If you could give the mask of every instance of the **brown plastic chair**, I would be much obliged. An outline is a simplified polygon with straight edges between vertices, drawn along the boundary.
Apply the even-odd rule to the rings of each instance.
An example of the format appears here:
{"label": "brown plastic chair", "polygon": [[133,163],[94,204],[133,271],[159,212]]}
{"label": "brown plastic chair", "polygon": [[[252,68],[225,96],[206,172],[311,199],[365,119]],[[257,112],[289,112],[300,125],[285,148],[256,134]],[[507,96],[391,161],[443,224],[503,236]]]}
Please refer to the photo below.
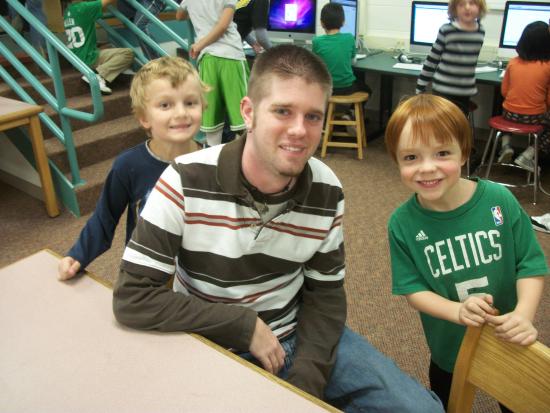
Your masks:
{"label": "brown plastic chair", "polygon": [[[363,159],[363,146],[367,146],[366,135],[364,125],[363,104],[369,99],[369,94],[365,92],[357,92],[350,95],[334,95],[329,98],[329,102],[321,151],[321,157],[325,158],[327,147],[333,147],[356,148],[358,152],[358,159]],[[350,105],[354,105],[354,109],[355,119],[351,120],[339,120],[335,118],[335,111],[336,105]],[[347,126],[355,126],[356,131],[355,135],[345,132],[333,132],[334,125]],[[350,142],[334,141],[330,139],[334,136],[339,137],[356,137],[356,142]]]}
{"label": "brown plastic chair", "polygon": [[494,328],[488,325],[479,328],[468,327],[459,352],[453,375],[453,379],[447,413],[471,413],[475,388],[479,388],[516,413],[533,413],[550,412],[550,349],[538,341],[527,347],[505,342],[495,337]]}

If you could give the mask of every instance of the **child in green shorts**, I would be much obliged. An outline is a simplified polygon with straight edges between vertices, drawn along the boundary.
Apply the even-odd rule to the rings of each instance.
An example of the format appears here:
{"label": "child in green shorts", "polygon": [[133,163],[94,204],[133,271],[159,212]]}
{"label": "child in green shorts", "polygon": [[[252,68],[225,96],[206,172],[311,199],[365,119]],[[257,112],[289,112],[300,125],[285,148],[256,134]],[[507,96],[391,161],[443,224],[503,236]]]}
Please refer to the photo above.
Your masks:
{"label": "child in green shorts", "polygon": [[190,19],[197,34],[196,42],[192,45],[189,51],[190,57],[199,61],[199,73],[202,81],[213,88],[207,95],[207,108],[204,113],[201,129],[206,135],[207,142],[209,146],[220,144],[226,115],[230,124],[231,131],[238,132],[245,130],[245,125],[240,112],[240,101],[246,95],[249,69],[242,46],[242,41],[233,19],[237,0],[182,0],[176,15],[177,20]]}

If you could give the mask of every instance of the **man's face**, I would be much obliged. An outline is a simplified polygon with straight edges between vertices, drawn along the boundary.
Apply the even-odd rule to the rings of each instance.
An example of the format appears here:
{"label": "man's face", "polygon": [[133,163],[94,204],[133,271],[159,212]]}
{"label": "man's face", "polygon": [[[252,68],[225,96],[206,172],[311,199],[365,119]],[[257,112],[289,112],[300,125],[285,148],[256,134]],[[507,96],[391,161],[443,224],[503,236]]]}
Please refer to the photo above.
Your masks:
{"label": "man's face", "polygon": [[[327,96],[319,84],[307,82],[301,78],[295,77],[288,79],[273,76],[268,79],[269,85],[266,95],[257,102],[253,102],[249,97],[245,97],[241,104],[241,109],[248,131],[246,146],[243,156],[243,170],[250,170],[257,174],[261,174],[263,180],[273,180],[280,182],[299,175],[303,170],[305,165],[316,149],[320,141],[322,130]],[[245,168],[245,163],[252,168]]]}

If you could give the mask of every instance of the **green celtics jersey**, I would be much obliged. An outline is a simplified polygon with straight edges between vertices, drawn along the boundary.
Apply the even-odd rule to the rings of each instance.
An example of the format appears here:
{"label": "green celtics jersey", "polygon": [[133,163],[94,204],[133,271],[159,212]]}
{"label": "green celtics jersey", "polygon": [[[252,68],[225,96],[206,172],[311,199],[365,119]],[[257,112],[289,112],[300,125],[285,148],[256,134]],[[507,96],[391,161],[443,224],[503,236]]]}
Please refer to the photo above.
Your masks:
{"label": "green celtics jersey", "polygon": [[97,60],[99,53],[97,46],[95,23],[102,15],[102,5],[101,0],[94,0],[92,1],[87,1],[71,3],[65,12],[64,19],[64,26],[68,42],[67,47],[85,63],[91,67]]}
{"label": "green celtics jersey", "polygon": [[[468,202],[454,210],[446,212],[428,210],[422,207],[414,195],[391,215],[388,227],[391,256],[393,293],[403,295],[424,291],[431,291],[452,301],[464,301],[470,294],[485,293],[493,294],[495,307],[503,314],[513,311],[517,302],[516,279],[544,275],[548,273],[547,261],[536,239],[528,217],[510,191],[504,187],[489,181],[479,180],[474,194]],[[452,373],[466,327],[420,313],[422,323],[433,360],[440,368]]]}

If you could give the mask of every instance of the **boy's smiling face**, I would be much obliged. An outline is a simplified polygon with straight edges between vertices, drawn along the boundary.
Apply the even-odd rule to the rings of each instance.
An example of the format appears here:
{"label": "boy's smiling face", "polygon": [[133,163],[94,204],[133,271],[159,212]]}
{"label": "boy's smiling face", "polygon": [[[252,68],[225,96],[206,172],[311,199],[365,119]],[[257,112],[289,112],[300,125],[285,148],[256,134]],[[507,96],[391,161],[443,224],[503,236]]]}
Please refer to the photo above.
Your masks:
{"label": "boy's smiling face", "polygon": [[420,204],[426,208],[436,210],[450,210],[457,207],[457,202],[462,198],[458,184],[461,176],[461,168],[465,162],[458,142],[454,139],[450,142],[439,142],[435,137],[431,137],[428,143],[424,143],[419,139],[415,139],[409,122],[407,122],[400,136],[396,154],[402,181],[406,186],[416,193]]}
{"label": "boy's smiling face", "polygon": [[201,97],[201,87],[197,79],[189,75],[184,82],[174,87],[167,78],[154,79],[147,87],[146,92],[147,99],[144,112],[139,120],[142,126],[148,130],[152,139],[175,144],[183,143],[190,140],[198,133],[202,119],[203,103]]}

